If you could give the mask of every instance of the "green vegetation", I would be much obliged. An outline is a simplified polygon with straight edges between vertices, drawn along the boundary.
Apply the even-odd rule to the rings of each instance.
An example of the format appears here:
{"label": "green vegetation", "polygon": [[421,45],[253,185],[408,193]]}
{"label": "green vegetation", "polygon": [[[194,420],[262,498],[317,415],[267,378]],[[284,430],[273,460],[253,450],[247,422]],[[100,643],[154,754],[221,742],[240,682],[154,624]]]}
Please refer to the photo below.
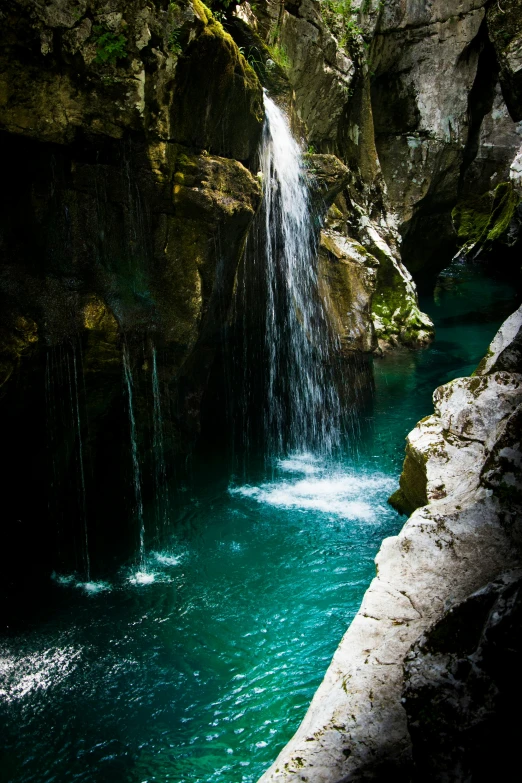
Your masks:
{"label": "green vegetation", "polygon": [[290,66],[290,60],[287,53],[286,48],[282,45],[276,43],[268,46],[268,50],[271,58],[278,66],[284,70],[287,70]]}
{"label": "green vegetation", "polygon": [[475,249],[486,247],[503,236],[510,225],[514,212],[521,200],[510,182],[499,183],[493,193],[487,193],[479,197],[471,197],[458,203],[452,211],[452,219],[458,236],[459,242],[464,252],[468,253]]}
{"label": "green vegetation", "polygon": [[360,9],[353,9],[353,0],[322,0],[321,5],[321,14],[325,24],[337,39],[341,47],[347,48],[361,36],[363,35],[363,30],[358,22],[358,17],[360,13],[367,13],[370,8],[371,3],[369,0],[365,0]]}
{"label": "green vegetation", "polygon": [[127,58],[127,53],[126,49],[127,39],[123,34],[117,34],[108,30],[102,25],[96,25],[93,29],[97,51],[95,62],[100,63],[106,63],[114,65],[118,60]]}
{"label": "green vegetation", "polygon": [[173,29],[170,34],[168,40],[168,48],[171,53],[178,55],[182,53],[182,48],[180,40],[181,30],[179,29]]}

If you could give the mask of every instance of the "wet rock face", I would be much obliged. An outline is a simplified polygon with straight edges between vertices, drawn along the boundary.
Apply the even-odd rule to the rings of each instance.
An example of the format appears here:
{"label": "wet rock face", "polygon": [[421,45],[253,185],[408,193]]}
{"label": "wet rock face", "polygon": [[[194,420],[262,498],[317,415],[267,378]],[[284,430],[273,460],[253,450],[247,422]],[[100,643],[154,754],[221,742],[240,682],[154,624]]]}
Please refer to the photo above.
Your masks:
{"label": "wet rock face", "polygon": [[[5,445],[14,457],[4,477],[19,499],[6,511],[16,550],[22,545],[25,520],[41,518],[43,545],[53,558],[73,560],[79,535],[71,523],[68,543],[54,541],[56,526],[67,529],[67,519],[79,519],[78,442],[83,443],[92,542],[101,562],[108,549],[125,556],[125,519],[132,515],[128,414],[121,351],[126,344],[134,386],[134,407],[144,476],[152,473],[152,431],[147,401],[152,391],[152,351],[157,351],[157,370],[165,423],[164,448],[172,459],[190,448],[198,431],[200,401],[225,321],[245,237],[261,197],[261,187],[247,167],[255,152],[263,124],[261,84],[232,39],[200,2],[72,0],[7,0],[0,10],[3,33],[0,48],[0,127],[6,200],[0,219],[1,278],[0,283],[0,415]],[[38,476],[38,492],[23,493],[21,466]],[[50,489],[63,503],[46,500]]]}
{"label": "wet rock face", "polygon": [[[18,354],[12,346],[16,318],[36,318],[40,340],[49,345],[78,336],[83,330],[83,304],[87,297],[100,296],[124,332],[141,330],[156,334],[176,357],[173,369],[179,368],[209,324],[216,280],[229,296],[244,237],[260,198],[260,187],[238,160],[247,162],[255,152],[263,121],[261,84],[233,41],[202,3],[124,2],[54,0],[46,5],[32,0],[8,0],[1,9],[4,34],[0,54],[0,117],[8,182],[13,198],[4,215],[2,250],[6,259],[3,295],[13,323],[5,316],[6,354]],[[214,241],[216,231],[224,242],[218,265]],[[24,156],[19,174],[12,155]],[[32,227],[33,237],[23,231],[23,222]],[[25,217],[10,219],[11,210]]]}
{"label": "wet rock face", "polygon": [[[510,771],[518,764],[516,715],[522,691],[522,677],[519,663],[522,650],[522,578],[517,572],[502,576],[451,609],[417,641],[406,657],[403,702],[408,718],[408,727],[412,740],[415,781],[479,781],[497,777],[510,778]],[[493,744],[496,750],[495,755],[484,751]]]}
{"label": "wet rock face", "polygon": [[46,6],[35,0],[7,0],[2,9],[2,22],[10,34],[4,36],[0,56],[0,129],[50,142],[66,143],[73,141],[78,132],[120,138],[128,131],[145,132],[166,140],[170,138],[208,151],[246,161],[254,154],[261,130],[263,117],[261,89],[258,80],[235,44],[202,3],[182,0],[178,3],[135,1],[109,3],[99,0],[56,0]]}

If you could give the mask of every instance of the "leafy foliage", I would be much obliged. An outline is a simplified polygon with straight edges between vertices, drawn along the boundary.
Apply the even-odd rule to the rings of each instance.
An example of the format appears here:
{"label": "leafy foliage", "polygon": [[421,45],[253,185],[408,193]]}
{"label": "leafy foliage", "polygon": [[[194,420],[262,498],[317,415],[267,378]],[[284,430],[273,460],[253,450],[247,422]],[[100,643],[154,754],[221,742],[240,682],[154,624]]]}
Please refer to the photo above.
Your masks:
{"label": "leafy foliage", "polygon": [[290,60],[287,53],[286,48],[281,44],[275,44],[267,47],[270,53],[271,59],[284,70],[288,69],[290,65]]}
{"label": "leafy foliage", "polygon": [[98,63],[104,63],[115,64],[118,60],[127,58],[127,49],[126,51],[127,38],[122,34],[117,34],[100,25],[93,27],[93,32],[96,37],[96,42],[97,54],[95,60]]}
{"label": "leafy foliage", "polygon": [[170,34],[168,40],[168,47],[170,51],[174,54],[178,55],[182,53],[182,48],[180,40],[181,30],[179,29],[173,29]]}
{"label": "leafy foliage", "polygon": [[358,13],[366,13],[370,3],[364,3],[360,10],[353,8],[353,0],[321,0],[321,14],[325,24],[338,40],[340,45],[344,48],[348,48],[351,42],[355,40],[359,36],[363,35],[363,30],[358,23],[357,18]]}

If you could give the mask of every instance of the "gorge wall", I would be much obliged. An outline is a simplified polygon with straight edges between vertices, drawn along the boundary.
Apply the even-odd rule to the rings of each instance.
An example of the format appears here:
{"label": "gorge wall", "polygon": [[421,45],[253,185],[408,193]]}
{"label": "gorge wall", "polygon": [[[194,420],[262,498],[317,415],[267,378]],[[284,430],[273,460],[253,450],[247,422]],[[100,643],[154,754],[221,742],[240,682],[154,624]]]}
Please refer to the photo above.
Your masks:
{"label": "gorge wall", "polygon": [[[1,7],[0,126],[5,183],[1,227],[0,417],[8,463],[4,485],[13,488],[5,512],[11,551],[27,548],[26,529],[35,527],[34,569],[44,561],[80,568],[83,526],[71,520],[87,517],[94,562],[107,563],[123,549],[131,552],[137,537],[122,520],[135,513],[128,405],[123,363],[124,347],[129,357],[138,450],[147,494],[154,491],[154,432],[147,401],[159,393],[164,427],[162,464],[182,463],[198,438],[202,401],[214,361],[232,317],[231,304],[245,241],[262,194],[256,157],[263,121],[263,84],[286,107],[298,134],[309,141],[308,167],[320,229],[322,291],[345,357],[403,343],[418,346],[431,338],[431,323],[418,309],[414,283],[400,260],[395,223],[385,204],[385,189],[373,140],[367,76],[360,40],[350,56],[323,24],[318,5],[258,7],[259,21],[248,6],[209,9],[198,1],[7,0]],[[345,127],[348,111],[366,140],[355,145]],[[34,491],[24,491],[30,475]]]}
{"label": "gorge wall", "polygon": [[[4,520],[7,551],[27,554],[34,578],[51,565],[81,570],[84,524],[88,527],[93,564],[101,570],[134,550],[137,535],[126,522],[136,514],[126,377],[132,382],[136,435],[146,494],[154,492],[158,461],[150,401],[155,394],[163,414],[163,464],[181,465],[197,441],[225,337],[239,327],[234,299],[249,231],[263,194],[257,155],[264,120],[263,87],[288,113],[295,135],[302,141],[316,215],[321,292],[342,359],[425,345],[434,336],[431,321],[419,310],[416,285],[429,287],[458,250],[463,258],[494,263],[514,280],[520,272],[522,89],[522,8],[519,0],[400,0],[212,2],[210,9],[198,0],[4,0],[0,12],[0,128],[4,183],[0,228],[0,419],[4,449]],[[473,654],[474,678],[498,628],[518,610],[518,484],[509,462],[518,459],[520,385],[517,319],[509,322],[474,378],[456,382],[436,392],[436,413],[410,436],[400,492],[393,501],[412,516],[399,537],[386,541],[378,558],[379,573],[343,642],[296,738],[264,780],[371,780],[397,769],[407,775],[445,761],[446,748],[424,732],[426,693],[445,671],[462,672],[462,658]],[[450,626],[449,603],[465,615],[479,605],[476,637],[457,650],[435,642]],[[7,583],[15,582],[16,556],[2,574]],[[437,713],[439,739],[449,718]],[[464,706],[455,702],[452,721],[459,722]],[[463,770],[471,757],[463,740]]]}

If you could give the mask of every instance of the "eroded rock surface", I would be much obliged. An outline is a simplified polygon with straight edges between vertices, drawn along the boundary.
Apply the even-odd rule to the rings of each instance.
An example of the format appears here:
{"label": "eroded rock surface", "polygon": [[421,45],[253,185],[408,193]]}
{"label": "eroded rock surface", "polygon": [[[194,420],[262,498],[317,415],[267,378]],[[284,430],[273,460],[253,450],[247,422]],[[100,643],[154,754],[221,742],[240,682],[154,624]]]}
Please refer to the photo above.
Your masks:
{"label": "eroded rock surface", "polygon": [[[414,781],[451,781],[486,780],[498,777],[508,780],[517,762],[517,725],[512,716],[516,714],[522,690],[522,680],[519,662],[522,651],[522,578],[520,571],[504,574],[450,609],[415,644],[407,656],[405,666],[405,686],[403,698],[413,745]],[[495,746],[496,754],[484,752],[490,746]]]}
{"label": "eroded rock surface", "polygon": [[[520,321],[520,311],[505,324],[491,345],[489,372],[484,367],[476,377],[457,379],[434,393],[435,414],[419,424],[410,436],[400,491],[415,510],[399,535],[385,540],[376,559],[377,575],[364,597],[361,607],[344,637],[298,731],[262,779],[262,783],[300,780],[327,783],[380,780],[393,774],[424,781],[423,773],[432,763],[431,780],[462,779],[437,775],[432,765],[442,756],[447,770],[444,733],[462,718],[473,723],[477,710],[491,722],[491,713],[499,707],[494,678],[501,675],[469,669],[484,662],[497,628],[504,627],[503,614],[492,609],[497,593],[489,602],[489,621],[479,626],[470,653],[476,656],[463,671],[457,649],[449,661],[429,658],[430,640],[439,638],[439,630],[454,621],[446,613],[504,572],[521,568],[519,520],[522,514],[520,475],[522,459],[520,421],[522,406],[522,356],[516,342]],[[423,710],[428,701],[425,687],[431,687],[431,678],[445,687],[433,708],[438,727],[432,729]],[[475,707],[466,700],[467,688],[473,687],[470,677],[484,684],[490,695],[481,706],[478,696]],[[514,605],[501,585],[497,606]],[[505,621],[513,629],[519,607],[519,602]],[[507,358],[503,370],[495,370],[495,362],[503,355]],[[460,624],[463,634],[473,635],[473,624]],[[451,680],[455,671],[466,682],[461,686]],[[405,659],[409,685],[403,698]],[[425,637],[409,652],[422,633]],[[446,703],[444,692],[454,700]],[[410,737],[408,715],[413,730]]]}
{"label": "eroded rock surface", "polygon": [[[260,184],[251,169],[265,118],[261,83],[230,35],[200,1],[101,0],[7,0],[0,7],[0,122],[5,200],[0,219],[0,346],[1,426],[10,463],[4,474],[6,485],[17,487],[25,474],[35,475],[35,492],[14,492],[20,499],[5,512],[13,552],[23,545],[25,519],[53,519],[49,526],[42,521],[40,546],[74,569],[79,532],[71,521],[82,517],[75,471],[79,441],[86,450],[87,509],[93,553],[99,544],[102,558],[112,546],[125,557],[125,542],[134,535],[120,520],[133,515],[126,381],[131,380],[145,494],[154,463],[152,422],[148,405],[154,382],[165,421],[164,447],[170,463],[190,449],[199,430],[201,397],[228,316],[235,276],[249,227],[262,197]],[[53,539],[58,524],[64,531],[63,555]],[[124,374],[124,349],[129,365]]]}

